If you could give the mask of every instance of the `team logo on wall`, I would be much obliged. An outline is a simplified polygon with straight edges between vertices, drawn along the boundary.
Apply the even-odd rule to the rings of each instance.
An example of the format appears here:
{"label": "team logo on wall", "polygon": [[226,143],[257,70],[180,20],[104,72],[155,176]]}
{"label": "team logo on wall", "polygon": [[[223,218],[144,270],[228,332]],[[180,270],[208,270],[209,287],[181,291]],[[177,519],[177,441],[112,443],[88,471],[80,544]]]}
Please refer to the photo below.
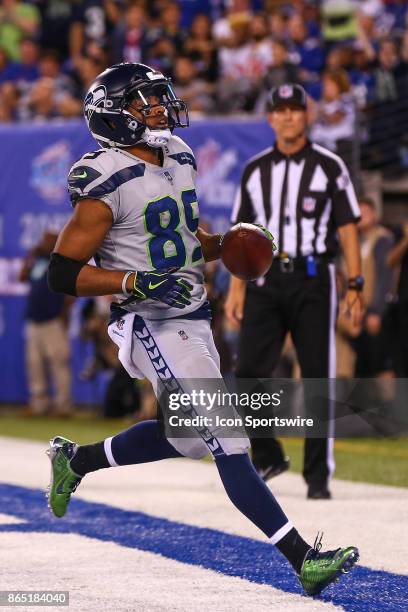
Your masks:
{"label": "team logo on wall", "polygon": [[310,213],[314,212],[316,205],[316,199],[312,197],[305,197],[303,200],[303,204],[302,206],[304,211]]}
{"label": "team logo on wall", "polygon": [[228,178],[231,172],[238,163],[238,152],[233,148],[222,149],[221,145],[212,138],[196,149],[197,166],[198,170],[197,179],[197,191],[199,198],[206,206],[227,207],[231,207],[233,203],[236,187],[235,182]]}
{"label": "team logo on wall", "polygon": [[72,158],[69,144],[65,141],[59,141],[44,149],[40,154],[33,158],[31,168],[30,185],[46,200],[51,204],[59,204],[66,199],[66,184],[67,176],[72,162]]}

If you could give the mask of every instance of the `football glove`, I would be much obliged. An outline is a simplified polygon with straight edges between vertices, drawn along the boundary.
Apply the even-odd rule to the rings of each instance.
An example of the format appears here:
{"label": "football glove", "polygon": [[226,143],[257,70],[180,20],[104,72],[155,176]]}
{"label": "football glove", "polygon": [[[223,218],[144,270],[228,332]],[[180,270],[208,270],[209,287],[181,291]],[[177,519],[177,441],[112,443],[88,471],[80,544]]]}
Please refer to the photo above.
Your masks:
{"label": "football glove", "polygon": [[170,306],[182,309],[191,304],[190,298],[193,287],[188,281],[176,276],[168,270],[167,271],[145,272],[136,272],[132,292],[136,298],[141,300],[150,299],[160,301]]}
{"label": "football glove", "polygon": [[277,250],[277,247],[275,243],[274,242],[274,238],[270,231],[269,230],[260,224],[256,223],[254,225],[261,229],[266,236],[272,243],[272,250],[275,251]]}

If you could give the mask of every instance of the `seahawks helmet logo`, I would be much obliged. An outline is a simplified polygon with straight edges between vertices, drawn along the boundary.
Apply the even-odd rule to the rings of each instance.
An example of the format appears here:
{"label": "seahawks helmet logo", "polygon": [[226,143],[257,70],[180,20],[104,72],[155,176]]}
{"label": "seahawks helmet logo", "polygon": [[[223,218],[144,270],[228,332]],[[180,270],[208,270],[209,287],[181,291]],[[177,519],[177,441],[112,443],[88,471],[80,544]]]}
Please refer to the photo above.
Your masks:
{"label": "seahawks helmet logo", "polygon": [[86,116],[89,121],[91,117],[96,108],[101,107],[105,108],[110,105],[108,104],[106,87],[103,85],[99,85],[92,91],[90,91],[85,99],[84,106]]}

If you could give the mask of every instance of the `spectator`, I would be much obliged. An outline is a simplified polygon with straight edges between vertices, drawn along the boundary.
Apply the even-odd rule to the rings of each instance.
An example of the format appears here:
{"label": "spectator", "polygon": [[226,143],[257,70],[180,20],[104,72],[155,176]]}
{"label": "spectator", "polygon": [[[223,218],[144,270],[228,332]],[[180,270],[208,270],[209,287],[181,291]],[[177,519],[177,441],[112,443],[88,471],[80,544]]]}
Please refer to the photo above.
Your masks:
{"label": "spectator", "polygon": [[82,101],[86,93],[93,82],[96,78],[106,67],[100,60],[92,56],[85,55],[79,59],[76,72],[78,83],[77,97]]}
{"label": "spectator", "polygon": [[394,35],[401,36],[406,28],[407,22],[408,5],[406,0],[386,0],[381,12],[377,15],[378,27],[380,31],[382,31],[383,35]]}
{"label": "spectator", "polygon": [[180,7],[177,2],[169,2],[164,4],[164,6],[160,14],[161,28],[161,34],[159,35],[166,37],[174,47],[179,54],[182,50],[185,39],[185,33],[181,26],[181,12]]}
{"label": "spectator", "polygon": [[259,81],[265,76],[268,66],[270,66],[273,60],[272,41],[268,35],[268,26],[266,17],[262,12],[254,15],[249,25],[250,63],[249,67],[254,79],[258,79]]}
{"label": "spectator", "polygon": [[117,63],[122,61],[133,62],[139,62],[143,61],[146,32],[145,25],[145,15],[141,5],[137,2],[131,2],[127,8],[122,18],[116,26],[112,38],[112,56],[113,62]]}
{"label": "spectator", "polygon": [[26,2],[20,2],[17,0],[2,0],[2,4],[0,7],[0,45],[6,52],[11,60],[18,61],[20,58],[20,41],[26,36],[34,37],[38,33],[40,16],[36,7]]}
{"label": "spectator", "polygon": [[16,120],[16,111],[18,103],[18,95],[17,90],[13,83],[9,82],[4,82],[0,87],[0,123],[8,123]]}
{"label": "spectator", "polygon": [[21,40],[20,47],[20,58],[19,62],[14,63],[12,73],[10,80],[15,83],[20,93],[24,92],[28,86],[40,76],[39,66],[40,48],[38,44],[34,40],[26,38]]}
{"label": "spectator", "polygon": [[342,43],[352,41],[357,37],[357,22],[353,0],[323,0],[321,11],[322,21],[322,35],[326,45],[329,47],[334,44]]}
{"label": "spectator", "polygon": [[69,58],[71,54],[72,32],[72,26],[75,7],[76,3],[71,0],[35,0],[34,1],[40,12],[41,18],[41,25],[39,39],[40,44],[43,49],[54,49],[64,61]]}
{"label": "spectator", "polygon": [[156,37],[153,44],[148,43],[146,53],[146,63],[153,68],[163,73],[172,79],[173,75],[174,63],[177,56],[177,51],[172,41],[163,35],[163,36]]}
{"label": "spectator", "polygon": [[369,198],[362,196],[359,200],[361,212],[361,219],[358,226],[360,238],[362,261],[362,274],[365,279],[364,298],[367,310],[363,323],[363,331],[356,339],[354,345],[357,354],[356,373],[357,377],[371,377],[379,375],[391,369],[391,363],[389,347],[385,345],[382,330],[382,319],[387,303],[387,296],[391,290],[392,274],[386,263],[393,241],[392,234],[384,227],[380,225],[377,211],[374,202]]}
{"label": "spectator", "polygon": [[214,100],[212,96],[213,88],[211,85],[198,77],[196,68],[191,58],[187,56],[177,56],[175,64],[175,73],[174,78],[177,94],[182,99],[185,101],[190,111],[194,111],[204,113],[211,113],[214,109]]}
{"label": "spectator", "polygon": [[8,56],[4,49],[0,48],[0,84],[11,80],[12,69],[13,65],[10,61]]}
{"label": "spectator", "polygon": [[256,111],[259,113],[265,113],[267,106],[267,102],[270,90],[274,87],[282,85],[286,83],[296,83],[300,81],[298,67],[289,61],[288,46],[286,42],[282,40],[274,40],[272,43],[272,50],[273,62],[267,69],[266,75],[263,80],[262,90],[256,103]]}
{"label": "spectator", "polygon": [[[72,300],[61,294],[54,293],[49,290],[47,282],[47,272],[50,255],[55,246],[57,235],[51,231],[46,231],[40,242],[27,256],[20,274],[20,281],[29,283],[30,287],[27,300],[25,316],[26,322],[26,361],[30,395],[29,408],[29,414],[36,415],[44,414],[50,411],[57,416],[68,416],[71,412],[71,392],[70,351],[67,328],[69,310]],[[48,380],[49,371],[55,391],[55,399],[52,403]]]}
{"label": "spectator", "polygon": [[174,62],[177,55],[182,51],[185,39],[185,34],[180,25],[181,14],[180,9],[177,3],[172,2],[165,3],[160,12],[160,25],[156,28],[151,28],[147,34],[146,39],[146,63],[149,65],[171,77],[173,76]]}
{"label": "spectator", "polygon": [[119,22],[121,14],[120,8],[123,3],[121,0],[83,0],[78,3],[74,3],[74,10],[72,14],[72,21],[70,29],[70,54],[75,64],[83,52],[87,42],[94,41],[101,45],[106,44],[109,36],[113,29],[115,24]]}
{"label": "spectator", "polygon": [[293,63],[297,64],[300,70],[301,79],[306,82],[316,80],[324,65],[324,53],[318,40],[309,37],[306,25],[304,21],[300,15],[295,14],[290,17],[288,24],[288,28],[290,44],[290,58]]}
{"label": "spectator", "polygon": [[408,378],[408,222],[405,222],[402,227],[397,230],[397,244],[388,252],[387,263],[390,268],[399,268],[399,276],[397,290],[397,301],[393,310],[394,319],[393,324],[394,334],[393,339],[395,343],[396,351],[394,364],[397,377]]}
{"label": "spectator", "polygon": [[40,78],[48,78],[53,80],[55,88],[59,95],[69,94],[72,95],[74,85],[71,79],[65,74],[61,73],[61,64],[58,55],[55,51],[49,50],[51,51],[45,51],[42,55],[39,62],[39,73]]}
{"label": "spectator", "polygon": [[218,77],[218,54],[215,42],[212,33],[210,19],[204,14],[198,14],[193,21],[184,45],[184,50],[193,60],[198,71],[200,77],[209,82],[215,82]]}
{"label": "spectator", "polygon": [[250,15],[246,13],[237,13],[230,16],[230,23],[232,36],[219,50],[220,72],[220,79],[218,83],[218,111],[223,113],[249,109],[253,107],[256,98],[258,81],[254,79],[250,69],[251,48],[249,42],[249,31]]}
{"label": "spectator", "polygon": [[361,109],[365,108],[367,104],[373,88],[373,77],[371,67],[371,60],[365,49],[360,46],[356,46],[353,50],[352,64],[350,65],[349,76],[351,82],[353,94],[357,107]]}
{"label": "spectator", "polygon": [[18,106],[21,97],[25,95],[33,83],[40,75],[38,63],[39,59],[39,47],[37,43],[30,39],[26,38],[21,40],[20,45],[20,62],[12,62],[8,61],[4,51],[0,51],[0,61],[3,56],[3,70],[0,71],[0,100],[1,104],[0,115],[0,122],[8,122],[18,119]]}
{"label": "spectator", "polygon": [[269,30],[272,40],[286,40],[288,36],[287,19],[284,13],[280,10],[273,10],[269,16]]}
{"label": "spectator", "polygon": [[30,90],[24,98],[20,102],[18,111],[20,120],[28,120],[38,122],[42,122],[60,117],[65,117],[67,118],[79,115],[82,109],[82,103],[69,94],[58,90],[58,83],[55,78],[46,77],[42,77],[35,82]]}
{"label": "spectator", "polygon": [[342,70],[323,72],[322,87],[323,85],[322,98],[316,106],[316,116],[310,132],[311,140],[318,143],[339,154],[344,160],[350,171],[352,170],[352,152],[353,148],[352,141],[355,134],[356,127],[354,101],[351,92],[350,82],[346,71]]}
{"label": "spectator", "polygon": [[394,173],[401,169],[401,148],[403,135],[408,133],[408,126],[406,108],[408,97],[408,65],[400,60],[396,43],[392,38],[385,38],[380,43],[378,58],[378,64],[374,71],[373,80],[373,93],[371,102],[370,123],[370,145],[371,167],[382,167],[384,171]]}

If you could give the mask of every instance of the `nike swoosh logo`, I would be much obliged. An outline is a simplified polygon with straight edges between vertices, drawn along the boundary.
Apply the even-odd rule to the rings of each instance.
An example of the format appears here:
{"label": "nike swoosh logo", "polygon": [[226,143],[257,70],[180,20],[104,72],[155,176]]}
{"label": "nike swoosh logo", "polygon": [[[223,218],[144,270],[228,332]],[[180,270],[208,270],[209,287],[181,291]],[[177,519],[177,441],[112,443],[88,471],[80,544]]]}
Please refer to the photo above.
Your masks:
{"label": "nike swoosh logo", "polygon": [[80,179],[85,178],[88,176],[86,171],[85,171],[80,174],[74,175],[72,175],[72,178],[76,179]]}
{"label": "nike swoosh logo", "polygon": [[59,482],[56,489],[57,494],[62,494],[64,493],[63,486],[65,482],[66,478]]}
{"label": "nike swoosh logo", "polygon": [[161,282],[154,284],[151,283],[153,282],[150,282],[148,288],[150,289],[148,290],[153,290],[161,285],[166,282],[166,280],[162,280]]}

